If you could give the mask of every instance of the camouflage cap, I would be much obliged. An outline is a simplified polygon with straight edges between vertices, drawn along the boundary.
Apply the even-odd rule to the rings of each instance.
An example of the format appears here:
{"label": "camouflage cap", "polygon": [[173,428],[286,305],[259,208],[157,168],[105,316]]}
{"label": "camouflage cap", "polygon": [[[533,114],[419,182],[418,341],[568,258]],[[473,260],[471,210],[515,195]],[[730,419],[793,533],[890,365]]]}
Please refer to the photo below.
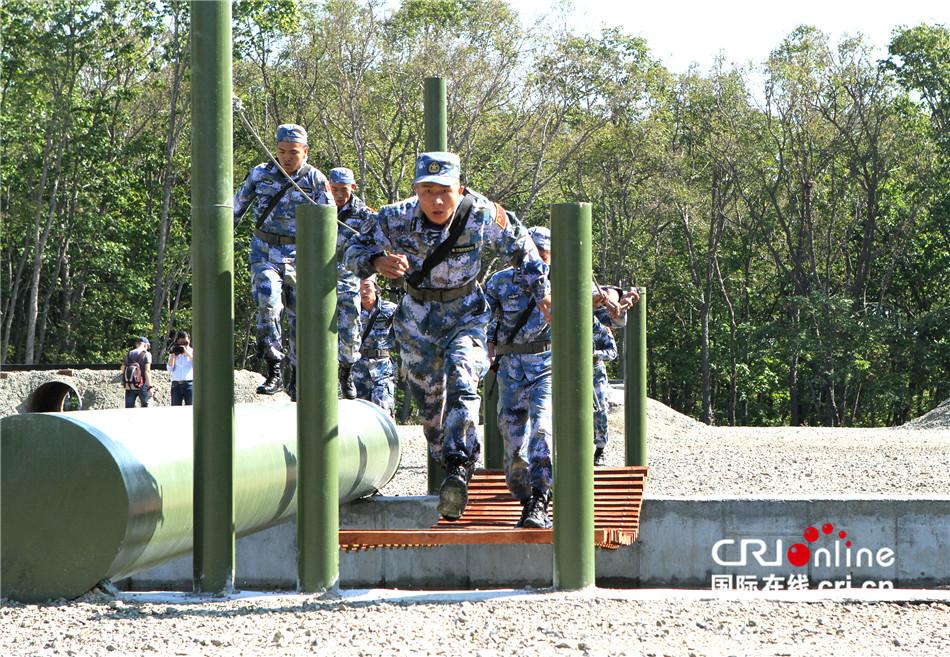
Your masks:
{"label": "camouflage cap", "polygon": [[330,170],[328,177],[330,183],[335,184],[356,184],[354,173],[351,169],[343,167],[338,167]]}
{"label": "camouflage cap", "polygon": [[302,126],[295,124],[283,124],[277,127],[277,143],[284,142],[299,143],[304,145],[308,145],[308,136],[306,131]]}
{"label": "camouflage cap", "polygon": [[457,154],[445,152],[426,152],[419,155],[417,159],[413,184],[429,182],[445,185],[457,184],[460,179],[460,159]]}
{"label": "camouflage cap", "polygon": [[551,237],[551,233],[548,228],[536,226],[537,227],[531,227],[528,232],[538,249],[546,251],[550,251]]}

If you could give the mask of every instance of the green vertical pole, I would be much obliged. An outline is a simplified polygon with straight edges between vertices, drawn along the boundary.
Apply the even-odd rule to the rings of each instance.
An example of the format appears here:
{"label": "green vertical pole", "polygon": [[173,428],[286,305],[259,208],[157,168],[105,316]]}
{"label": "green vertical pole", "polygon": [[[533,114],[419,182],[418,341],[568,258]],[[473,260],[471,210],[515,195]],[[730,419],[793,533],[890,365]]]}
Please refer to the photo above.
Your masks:
{"label": "green vertical pole", "polygon": [[552,255],[551,277],[552,287],[552,357],[553,433],[554,450],[553,473],[554,517],[553,522],[554,588],[575,590],[595,585],[593,462],[593,367],[591,278],[592,274],[592,211],[589,203],[563,203],[551,205]]}
{"label": "green vertical pole", "polygon": [[490,370],[483,379],[483,397],[484,427],[483,450],[486,468],[500,469],[504,467],[504,443],[498,427],[497,416],[498,391],[497,374]]}
{"label": "green vertical pole", "polygon": [[425,131],[425,145],[426,151],[447,151],[447,132],[446,87],[444,78],[426,78],[424,85],[424,109]]}
{"label": "green vertical pole", "polygon": [[231,3],[226,1],[196,2],[191,4],[192,130],[192,243],[194,299],[194,339],[200,355],[195,364],[193,504],[194,514],[194,589],[199,592],[222,592],[234,589],[234,495],[233,490],[234,418],[233,349],[234,345],[233,264],[231,60]]}
{"label": "green vertical pole", "polygon": [[[426,78],[424,82],[424,105],[425,147],[426,151],[447,151],[446,88],[444,78]],[[444,468],[430,456],[427,457],[428,490],[429,494],[437,494],[443,481],[445,474]]]}
{"label": "green vertical pole", "polygon": [[640,298],[628,313],[628,320],[625,330],[625,373],[626,379],[624,388],[625,416],[625,463],[629,466],[647,466],[647,366],[646,333],[647,293],[646,288],[638,288]]}
{"label": "green vertical pole", "polygon": [[339,521],[337,359],[336,270],[336,207],[331,205],[299,205],[296,209],[297,271],[298,279],[297,312],[297,332],[298,388],[297,392],[298,488],[297,515],[298,583],[300,591],[306,593],[335,590],[339,580]]}

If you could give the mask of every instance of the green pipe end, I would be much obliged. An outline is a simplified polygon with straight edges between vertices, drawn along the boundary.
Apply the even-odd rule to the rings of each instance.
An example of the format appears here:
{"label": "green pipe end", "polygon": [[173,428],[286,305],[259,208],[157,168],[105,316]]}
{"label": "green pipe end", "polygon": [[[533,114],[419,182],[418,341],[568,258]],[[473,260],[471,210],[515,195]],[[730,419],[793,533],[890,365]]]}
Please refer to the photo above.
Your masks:
{"label": "green pipe end", "polygon": [[5,417],[0,422],[0,562],[0,595],[25,603],[61,598],[71,599],[82,595],[97,585],[114,560],[126,535],[129,513],[129,501],[122,475],[106,445],[95,439],[83,428],[63,417],[53,414],[25,414]]}

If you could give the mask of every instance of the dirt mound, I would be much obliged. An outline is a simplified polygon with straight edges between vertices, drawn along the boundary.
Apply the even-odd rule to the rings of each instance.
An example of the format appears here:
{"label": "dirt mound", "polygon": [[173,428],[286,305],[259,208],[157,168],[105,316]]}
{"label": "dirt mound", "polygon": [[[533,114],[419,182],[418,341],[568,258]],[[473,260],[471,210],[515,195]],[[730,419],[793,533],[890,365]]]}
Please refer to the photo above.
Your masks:
{"label": "dirt mound", "polygon": [[[113,370],[49,370],[45,371],[5,372],[0,380],[0,417],[23,412],[61,410],[57,408],[36,408],[37,403],[45,401],[62,401],[62,395],[70,389],[76,392],[80,407],[84,410],[125,408],[125,397],[118,366]],[[256,388],[265,380],[262,375],[254,371],[241,370],[234,373],[236,403],[253,403],[265,401],[289,401],[287,394],[281,393],[271,396],[256,395]],[[158,406],[167,406],[170,401],[170,374],[163,370],[156,370],[151,374],[156,390],[156,401]]]}
{"label": "dirt mound", "polygon": [[950,429],[950,399],[947,399],[929,412],[903,425],[904,428],[917,429]]}

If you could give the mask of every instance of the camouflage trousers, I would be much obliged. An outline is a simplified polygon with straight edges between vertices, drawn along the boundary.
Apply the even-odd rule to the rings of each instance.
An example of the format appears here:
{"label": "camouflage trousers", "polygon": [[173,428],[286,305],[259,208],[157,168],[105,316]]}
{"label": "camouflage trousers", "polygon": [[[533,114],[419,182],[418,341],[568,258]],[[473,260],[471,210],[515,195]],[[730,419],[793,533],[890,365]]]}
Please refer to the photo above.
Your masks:
{"label": "camouflage trousers", "polygon": [[499,429],[504,441],[504,467],[507,486],[514,497],[521,500],[531,497],[532,486],[546,492],[550,491],[552,482],[552,404],[550,371],[532,380],[523,379],[515,380],[508,376],[503,360],[497,376],[498,392],[497,416]]}
{"label": "camouflage trousers", "polygon": [[267,360],[283,360],[285,356],[282,343],[281,322],[281,314],[286,310],[287,327],[291,362],[295,364],[296,354],[296,336],[295,285],[284,284],[285,276],[295,277],[294,267],[292,263],[277,263],[261,258],[255,258],[253,250],[250,266],[252,293],[258,308],[257,317],[257,345],[258,355]]}
{"label": "camouflage trousers", "polygon": [[358,278],[357,282],[338,280],[337,285],[337,314],[338,336],[338,360],[342,363],[353,365],[360,359],[359,346],[360,334],[362,330],[362,324],[360,318],[360,306]]}
{"label": "camouflage trousers", "polygon": [[[290,362],[296,366],[296,273],[293,263],[272,262],[263,257],[255,258],[252,250],[251,281],[255,302],[258,306],[257,323],[257,343],[258,355],[267,360],[282,360],[286,357],[283,348],[281,329],[281,313],[286,315]],[[348,281],[337,281],[338,360],[351,365],[359,359],[358,345],[361,331],[359,296],[358,285]]]}
{"label": "camouflage trousers", "polygon": [[594,359],[593,376],[594,412],[593,418],[594,432],[594,444],[596,448],[605,448],[609,439],[608,432],[608,402],[607,393],[609,386],[605,363],[599,358]]}
{"label": "camouflage trousers", "polygon": [[362,358],[353,365],[351,373],[357,392],[357,398],[369,401],[384,409],[389,415],[393,416],[395,388],[395,367],[392,360],[387,358]]}
{"label": "camouflage trousers", "polygon": [[[485,335],[486,313],[478,314],[474,320],[460,321],[457,316],[444,315],[428,304],[419,304],[405,298],[394,320],[395,335],[400,345],[400,353],[414,401],[418,408],[432,459],[444,464],[447,457],[458,456],[469,462],[477,462],[481,447],[477,430],[480,402],[477,386],[488,367]],[[407,301],[412,307],[407,310]]]}

